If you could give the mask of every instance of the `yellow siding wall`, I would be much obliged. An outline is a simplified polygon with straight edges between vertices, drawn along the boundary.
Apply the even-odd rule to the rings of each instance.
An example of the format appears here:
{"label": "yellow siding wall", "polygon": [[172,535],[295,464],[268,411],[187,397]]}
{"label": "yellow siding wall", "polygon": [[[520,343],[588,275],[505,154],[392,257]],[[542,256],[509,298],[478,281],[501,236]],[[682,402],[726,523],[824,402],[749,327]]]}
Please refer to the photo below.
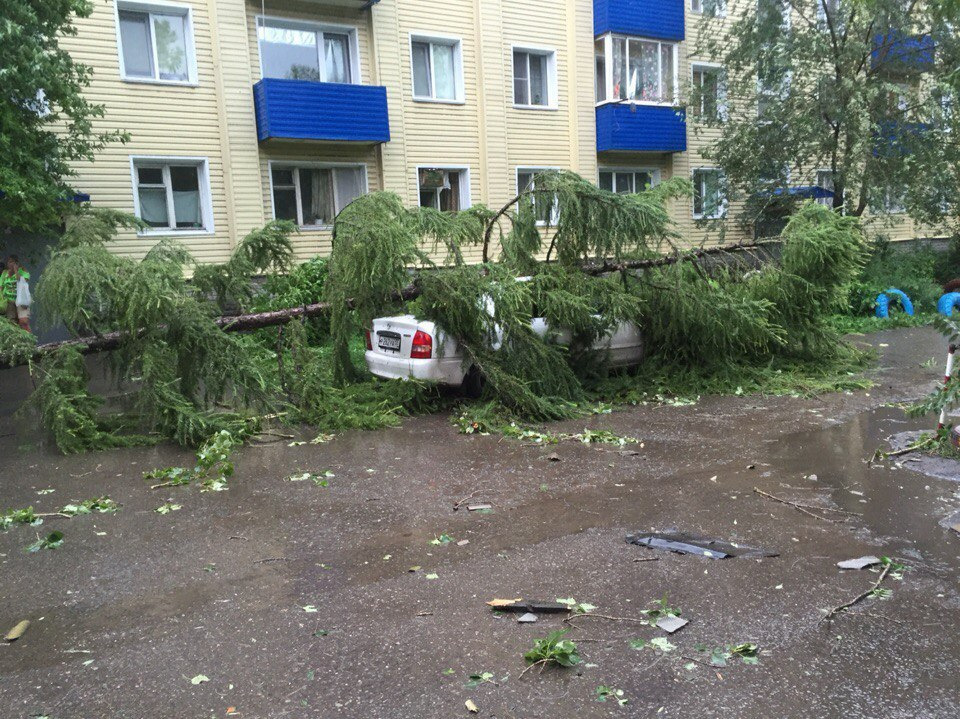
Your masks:
{"label": "yellow siding wall", "polygon": [[[248,62],[235,63],[236,53],[246,54],[246,47],[234,30],[242,19],[242,7],[226,0],[189,0],[192,10],[198,84],[194,87],[125,81],[120,78],[114,1],[96,0],[92,16],[77,21],[78,35],[63,39],[63,45],[78,61],[92,66],[95,72],[86,97],[107,107],[105,117],[95,124],[98,129],[128,131],[131,139],[127,144],[112,144],[100,152],[94,163],[77,164],[76,188],[89,193],[94,204],[133,212],[134,204],[129,156],[134,155],[206,157],[208,161],[215,233],[207,234],[179,234],[199,261],[225,260],[240,233],[262,221],[262,209],[250,199],[259,196],[259,179],[250,171],[252,151],[256,151],[256,136],[249,134],[253,122],[252,93],[245,74]],[[119,253],[140,257],[160,239],[157,235],[143,236],[124,232],[115,246]]]}
{"label": "yellow siding wall", "polygon": [[[200,261],[222,261],[245,233],[273,217],[269,172],[270,160],[365,163],[370,190],[385,189],[397,192],[409,206],[418,203],[417,166],[460,166],[470,169],[470,200],[497,209],[515,195],[517,167],[556,167],[572,170],[595,182],[599,166],[659,168],[663,180],[675,175],[690,178],[693,168],[709,165],[702,150],[713,138],[710,131],[697,135],[692,119],[688,128],[688,152],[597,155],[593,79],[593,2],[586,0],[384,0],[366,11],[314,0],[181,0],[191,7],[198,79],[196,87],[125,81],[120,78],[114,0],[96,0],[93,16],[77,21],[78,36],[64,38],[63,44],[79,61],[95,68],[88,98],[106,105],[106,115],[96,127],[129,131],[130,142],[107,146],[93,163],[77,164],[77,189],[91,194],[94,205],[134,210],[130,155],[185,156],[208,158],[215,233],[176,233]],[[252,86],[261,77],[255,18],[260,14],[356,26],[363,83],[387,86],[391,141],[382,146],[297,142],[257,143]],[[409,36],[414,33],[460,37],[462,44],[464,102],[457,105],[414,101]],[[523,109],[513,107],[512,47],[555,48],[558,98],[552,109]],[[686,41],[680,45],[678,69],[681,93],[689,87],[692,61],[711,59],[694,57],[701,17],[692,14],[686,1]],[[677,228],[689,245],[720,240],[693,221],[691,200],[676,201],[672,209]],[[903,218],[875,218],[870,229],[898,239],[937,233]],[[301,259],[329,252],[330,231],[301,231],[294,243]],[[141,257],[160,237],[124,233],[115,247],[123,254]],[[723,240],[740,239],[746,233],[730,225]],[[748,0],[729,0],[734,13],[752,5]]]}

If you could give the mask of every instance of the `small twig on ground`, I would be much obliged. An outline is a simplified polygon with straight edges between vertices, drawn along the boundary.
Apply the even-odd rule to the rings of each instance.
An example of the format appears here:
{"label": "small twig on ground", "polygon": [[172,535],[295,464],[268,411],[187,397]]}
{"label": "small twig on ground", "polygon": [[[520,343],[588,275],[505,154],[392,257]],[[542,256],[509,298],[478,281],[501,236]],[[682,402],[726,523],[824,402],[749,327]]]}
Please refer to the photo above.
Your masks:
{"label": "small twig on ground", "polygon": [[[805,508],[812,505],[803,505],[783,499],[767,493],[758,488],[754,487],[753,491],[760,495],[792,507],[803,513],[820,520],[837,523],[839,520],[821,516],[814,513]],[[814,509],[825,511],[830,511],[829,509],[821,507],[814,507]]]}
{"label": "small twig on ground", "polygon": [[461,506],[465,503],[471,499],[475,498],[478,494],[482,494],[483,490],[476,490],[469,495],[465,497],[454,503],[453,507],[453,511],[458,511]]}
{"label": "small twig on ground", "polygon": [[548,662],[553,661],[550,659],[542,659],[529,665],[518,675],[518,680],[522,678],[528,671],[535,667],[539,665],[541,666],[541,670]]}
{"label": "small twig on ground", "polygon": [[233,539],[239,539],[244,541],[248,541],[248,538],[244,536],[238,535],[233,535],[228,538]]}
{"label": "small twig on ground", "polygon": [[831,621],[834,616],[858,603],[872,594],[882,583],[890,571],[893,565],[889,563],[884,566],[884,568],[880,575],[870,588],[855,597],[851,600],[832,609],[819,621]]}
{"label": "small twig on ground", "polygon": [[589,617],[614,621],[628,621],[648,624],[650,620],[646,618],[624,617],[606,615],[589,612],[584,612],[586,613],[573,614],[562,621],[564,623],[568,623],[575,619],[580,618]]}
{"label": "small twig on ground", "polygon": [[282,561],[290,561],[289,558],[283,557],[273,557],[271,558],[266,558],[254,561],[254,563],[264,563]]}
{"label": "small twig on ground", "polygon": [[421,611],[416,614],[417,618],[418,617],[432,616],[434,612],[426,611]]}
{"label": "small twig on ground", "polygon": [[908,446],[902,449],[888,452],[886,452],[878,448],[870,461],[882,460],[891,457],[901,456],[927,447],[934,443],[935,439],[933,436],[926,439]]}
{"label": "small twig on ground", "polygon": [[643,562],[658,561],[660,557],[648,557],[644,558],[636,558],[632,561],[636,563]]}
{"label": "small twig on ground", "polygon": [[69,518],[74,515],[67,514],[60,512],[51,512],[47,513],[36,513],[32,516],[39,517],[52,517],[56,516]]}
{"label": "small twig on ground", "polygon": [[680,658],[686,660],[705,666],[716,669],[718,667],[710,662],[704,661],[697,658],[685,655],[680,655]]}

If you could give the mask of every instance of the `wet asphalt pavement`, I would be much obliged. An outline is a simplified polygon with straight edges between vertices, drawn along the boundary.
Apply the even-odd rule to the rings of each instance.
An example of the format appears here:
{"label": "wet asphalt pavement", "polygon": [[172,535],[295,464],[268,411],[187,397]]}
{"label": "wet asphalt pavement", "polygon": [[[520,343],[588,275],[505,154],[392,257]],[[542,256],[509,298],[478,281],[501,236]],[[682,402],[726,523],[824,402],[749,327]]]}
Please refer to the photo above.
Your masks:
{"label": "wet asphalt pavement", "polygon": [[[288,447],[286,442],[240,449],[229,492],[200,493],[198,486],[150,490],[140,473],[157,466],[192,465],[192,454],[170,447],[114,451],[64,459],[30,436],[0,437],[0,506],[52,511],[68,502],[106,494],[123,505],[119,513],[48,519],[41,527],[14,527],[0,535],[0,630],[27,618],[33,622],[23,639],[0,646],[0,718],[285,717],[430,718],[469,716],[464,701],[475,701],[481,718],[595,717],[956,717],[960,711],[960,537],[937,523],[960,506],[960,484],[895,465],[865,462],[890,434],[926,427],[889,405],[921,396],[935,383],[945,351],[936,333],[922,329],[890,331],[869,337],[882,351],[877,387],[811,399],[748,397],[705,398],[693,407],[636,407],[557,426],[563,429],[601,428],[642,439],[637,455],[571,442],[545,448],[491,436],[459,436],[446,415],[410,419],[400,429],[344,433],[326,444]],[[571,621],[568,637],[577,642],[584,663],[574,669],[520,673],[533,640],[565,625],[556,614],[527,625],[494,613],[483,603],[496,597],[590,602],[599,614],[628,618],[664,595],[691,623],[669,639],[678,647],[670,652],[631,648],[630,641],[665,635],[640,623],[592,618]],[[780,552],[777,558],[715,560],[659,552],[625,543],[626,533],[669,528],[698,532]],[[896,556],[909,567],[888,599],[868,598],[827,625],[823,612],[867,590],[879,575],[869,571],[839,571],[835,562],[868,554]],[[707,661],[697,645],[721,646],[753,641],[762,647],[759,665],[690,666],[685,656]],[[753,493],[754,486],[785,499],[855,512],[824,521]],[[65,532],[63,547],[30,555],[23,548],[53,528]],[[285,479],[295,472],[334,472],[327,488]],[[494,505],[491,514],[452,510],[466,496]],[[622,689],[628,705],[595,700],[600,685]],[[496,682],[466,688],[469,674],[491,671]],[[183,506],[165,516],[152,511],[168,500]],[[457,541],[437,547],[429,541],[442,533]]]}

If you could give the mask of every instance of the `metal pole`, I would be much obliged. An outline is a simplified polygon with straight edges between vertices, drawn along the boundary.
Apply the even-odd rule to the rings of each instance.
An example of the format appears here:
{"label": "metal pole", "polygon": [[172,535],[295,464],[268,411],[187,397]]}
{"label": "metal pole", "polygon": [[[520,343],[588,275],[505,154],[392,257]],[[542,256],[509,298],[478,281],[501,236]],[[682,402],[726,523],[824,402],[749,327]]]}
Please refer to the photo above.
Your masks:
{"label": "metal pole", "polygon": [[[948,354],[945,373],[944,376],[944,388],[949,381],[953,372],[955,353],[958,346],[951,344],[948,349]],[[949,406],[945,405],[941,411],[938,424],[938,431],[944,428],[946,424]]]}

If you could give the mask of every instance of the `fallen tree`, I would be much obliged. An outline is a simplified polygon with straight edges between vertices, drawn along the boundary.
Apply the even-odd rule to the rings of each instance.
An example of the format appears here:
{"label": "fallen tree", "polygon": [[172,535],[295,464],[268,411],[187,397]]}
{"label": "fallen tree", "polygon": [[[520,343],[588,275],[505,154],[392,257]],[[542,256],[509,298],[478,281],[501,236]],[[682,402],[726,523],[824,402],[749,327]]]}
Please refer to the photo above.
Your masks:
{"label": "fallen tree", "polygon": [[[751,243],[734,243],[679,252],[655,259],[629,260],[617,263],[606,262],[598,265],[585,265],[581,270],[590,275],[661,267],[681,262],[694,261],[712,256],[735,255],[768,249],[781,244],[781,240],[765,240]],[[226,315],[215,318],[214,322],[225,332],[248,332],[267,327],[283,325],[295,320],[319,317],[329,313],[333,304],[329,302],[316,302],[297,307],[261,312]],[[10,367],[25,365],[30,361],[39,362],[45,357],[61,349],[74,349],[84,356],[117,349],[126,335],[118,330],[99,335],[82,337],[37,345],[28,359],[3,358],[0,365]],[[393,296],[396,301],[412,300],[420,296],[421,290],[413,284]],[[354,309],[354,301],[350,297],[345,301],[347,309]]]}
{"label": "fallen tree", "polygon": [[[546,172],[496,214],[479,205],[457,214],[404,206],[396,195],[376,192],[356,199],[336,217],[334,247],[322,282],[296,306],[256,311],[252,276],[284,277],[292,268],[291,223],[273,222],[247,236],[223,264],[194,266],[192,283],[184,279],[192,259],[181,246],[163,240],[139,262],[118,256],[106,248],[115,228],[131,220],[118,214],[91,212],[75,221],[47,267],[35,293],[43,322],[64,324],[75,339],[38,347],[11,326],[0,330],[0,353],[13,362],[30,362],[37,389],[27,402],[65,453],[168,438],[195,447],[223,428],[242,437],[258,429],[259,417],[282,415],[286,421],[308,423],[324,431],[393,424],[403,415],[436,407],[443,402],[431,387],[414,382],[375,381],[362,368],[362,333],[375,316],[402,311],[433,320],[453,338],[485,381],[484,397],[520,419],[541,420],[572,416],[590,399],[629,399],[648,371],[607,382],[602,361],[589,355],[594,342],[621,321],[638,323],[655,355],[647,366],[654,375],[666,368],[723,374],[729,380],[775,370],[782,360],[820,368],[850,351],[822,319],[843,297],[842,287],[858,269],[863,240],[857,222],[817,205],[804,206],[786,228],[779,266],[766,262],[757,273],[701,261],[715,255],[761,251],[770,243],[749,243],[685,250],[672,228],[665,201],[689,192],[689,183],[677,179],[633,196],[605,192],[571,172]],[[90,394],[83,355],[106,350],[111,387],[111,412],[104,412],[105,396]],[[573,336],[568,349],[531,332],[533,313]],[[474,266],[464,260],[473,250],[497,259]],[[237,306],[241,314],[224,315],[224,308]]]}

